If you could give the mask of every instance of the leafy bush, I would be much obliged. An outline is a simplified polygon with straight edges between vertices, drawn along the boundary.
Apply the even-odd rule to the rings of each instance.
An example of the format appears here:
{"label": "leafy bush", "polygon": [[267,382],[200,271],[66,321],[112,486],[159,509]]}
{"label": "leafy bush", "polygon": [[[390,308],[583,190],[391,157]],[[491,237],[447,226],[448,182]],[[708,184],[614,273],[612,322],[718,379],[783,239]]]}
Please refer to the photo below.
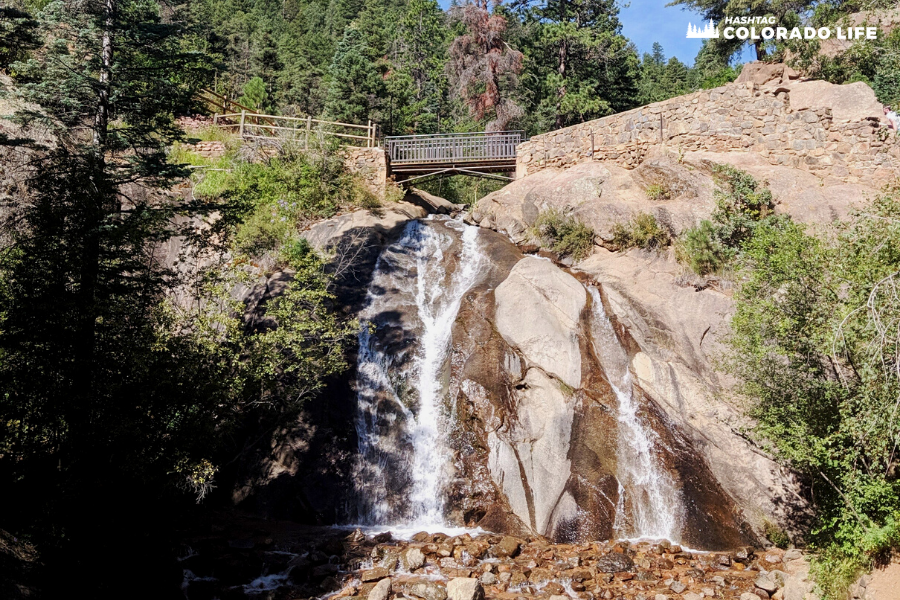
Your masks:
{"label": "leafy bush", "polygon": [[729,165],[719,165],[713,166],[713,175],[717,185],[715,192],[716,207],[711,218],[718,226],[718,235],[725,245],[736,249],[743,242],[751,237],[755,227],[774,211],[775,204],[771,192],[764,186],[759,183],[749,174]]}
{"label": "leafy bush", "polygon": [[645,191],[649,199],[655,201],[666,200],[671,198],[671,192],[666,184],[650,184]]}
{"label": "leafy bush", "polygon": [[881,554],[900,545],[900,480],[897,475],[897,448],[900,437],[900,414],[896,408],[900,392],[900,305],[895,294],[900,280],[900,190],[897,186],[870,202],[847,223],[834,226],[827,236],[813,237],[800,225],[785,219],[768,219],[757,226],[752,237],[742,246],[743,279],[732,324],[728,370],[741,381],[740,390],[748,400],[748,413],[757,420],[756,433],[789,465],[804,474],[809,483],[816,519],[809,538],[821,552],[814,567],[824,599],[843,599],[846,586]]}
{"label": "leafy bush", "polygon": [[620,249],[635,247],[646,249],[658,249],[668,246],[671,242],[671,237],[668,230],[660,226],[654,215],[642,212],[634,215],[626,224],[616,223],[613,228],[613,243]]}
{"label": "leafy bush", "polygon": [[718,235],[718,230],[710,220],[703,220],[699,225],[684,232],[675,245],[676,259],[680,262],[687,265],[691,270],[700,275],[707,275],[720,271],[733,255],[733,250],[723,244]]}
{"label": "leafy bush", "polygon": [[774,200],[770,191],[747,173],[728,165],[714,165],[713,175],[717,185],[715,192],[716,207],[709,220],[703,220],[699,225],[684,232],[676,244],[676,258],[700,276],[718,272],[739,254],[742,245],[751,239],[757,227],[773,219]]}
{"label": "leafy bush", "polygon": [[540,213],[532,228],[532,235],[544,245],[563,257],[569,256],[578,261],[588,257],[593,247],[594,230],[577,218],[552,207]]}

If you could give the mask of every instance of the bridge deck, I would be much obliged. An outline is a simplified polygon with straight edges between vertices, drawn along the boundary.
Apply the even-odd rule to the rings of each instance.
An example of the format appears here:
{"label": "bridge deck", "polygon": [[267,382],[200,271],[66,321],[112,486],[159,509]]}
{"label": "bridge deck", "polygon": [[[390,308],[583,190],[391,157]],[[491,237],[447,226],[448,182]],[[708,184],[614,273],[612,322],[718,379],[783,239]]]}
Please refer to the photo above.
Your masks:
{"label": "bridge deck", "polygon": [[384,137],[384,143],[391,173],[398,175],[400,179],[446,173],[464,173],[477,175],[484,173],[507,172],[515,169],[516,146],[524,140],[524,133],[520,131],[436,134]]}

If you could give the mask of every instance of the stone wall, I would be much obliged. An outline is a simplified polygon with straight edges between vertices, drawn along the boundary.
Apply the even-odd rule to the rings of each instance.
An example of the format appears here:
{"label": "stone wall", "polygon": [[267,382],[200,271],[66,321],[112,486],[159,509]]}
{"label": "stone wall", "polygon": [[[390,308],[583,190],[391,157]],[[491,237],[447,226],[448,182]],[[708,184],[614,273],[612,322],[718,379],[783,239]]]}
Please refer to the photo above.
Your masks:
{"label": "stone wall", "polygon": [[[832,107],[790,101],[791,90],[821,82],[799,82],[791,85],[771,85],[763,88],[753,83],[736,83],[679,97],[533,137],[517,148],[517,178],[551,167],[565,167],[591,160],[612,161],[627,168],[639,166],[650,147],[661,146],[673,153],[693,151],[729,152],[736,151],[758,153],[773,165],[784,165],[851,182],[884,183],[900,175],[900,137],[888,134],[875,115],[841,121],[832,117]],[[858,95],[860,90],[849,86],[831,86],[838,96],[846,90]],[[852,84],[865,87],[870,97],[866,114],[873,113],[874,95],[864,84]]]}
{"label": "stone wall", "polygon": [[346,147],[345,164],[350,172],[361,177],[366,186],[379,197],[383,197],[387,178],[387,165],[385,151],[381,148]]}

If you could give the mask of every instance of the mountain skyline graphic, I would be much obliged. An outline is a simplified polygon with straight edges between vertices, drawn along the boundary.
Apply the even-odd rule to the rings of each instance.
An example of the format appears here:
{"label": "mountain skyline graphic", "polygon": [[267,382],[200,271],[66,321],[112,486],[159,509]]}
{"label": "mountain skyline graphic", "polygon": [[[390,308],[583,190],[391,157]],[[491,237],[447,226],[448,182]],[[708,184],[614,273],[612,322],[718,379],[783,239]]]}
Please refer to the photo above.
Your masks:
{"label": "mountain skyline graphic", "polygon": [[691,23],[689,23],[686,38],[693,38],[706,39],[719,38],[719,32],[711,18],[707,25],[702,29],[696,27]]}

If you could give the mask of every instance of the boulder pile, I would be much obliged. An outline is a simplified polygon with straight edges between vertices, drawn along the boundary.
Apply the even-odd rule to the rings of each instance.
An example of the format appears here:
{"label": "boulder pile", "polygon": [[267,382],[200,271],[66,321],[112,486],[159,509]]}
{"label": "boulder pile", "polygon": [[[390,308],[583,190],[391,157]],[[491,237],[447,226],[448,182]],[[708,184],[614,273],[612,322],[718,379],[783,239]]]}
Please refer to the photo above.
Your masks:
{"label": "boulder pile", "polygon": [[521,538],[488,534],[467,534],[451,537],[445,534],[417,533],[409,541],[395,540],[389,532],[368,537],[358,530],[345,538],[319,539],[288,550],[268,550],[257,554],[262,560],[262,575],[243,585],[215,585],[216,577],[186,569],[185,590],[190,600],[215,596],[221,598],[263,597],[274,599],[325,598],[363,600],[696,600],[711,598],[742,600],[813,600],[812,588],[806,579],[809,565],[798,550],[740,548],[731,552],[695,552],[665,541],[618,541],[555,545],[544,538]]}

